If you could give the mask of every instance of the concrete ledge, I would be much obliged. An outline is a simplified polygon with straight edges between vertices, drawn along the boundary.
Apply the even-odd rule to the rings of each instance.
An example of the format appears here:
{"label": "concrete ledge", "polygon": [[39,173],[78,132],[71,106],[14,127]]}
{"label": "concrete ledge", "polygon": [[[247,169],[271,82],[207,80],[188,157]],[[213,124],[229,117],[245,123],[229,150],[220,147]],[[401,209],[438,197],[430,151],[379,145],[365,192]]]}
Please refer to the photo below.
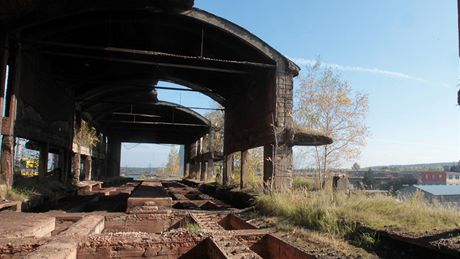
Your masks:
{"label": "concrete ledge", "polygon": [[6,209],[14,208],[15,211],[20,212],[21,210],[21,202],[17,201],[3,201],[5,202],[0,202],[0,211]]}
{"label": "concrete ledge", "polygon": [[98,234],[102,232],[104,228],[104,216],[96,215],[92,215],[83,218],[76,223],[69,227],[67,230],[56,236],[48,243],[40,247],[35,251],[29,254],[25,258],[40,258],[59,259],[63,258],[68,259],[77,259],[77,253],[78,243],[86,237],[91,234]]}
{"label": "concrete ledge", "polygon": [[55,218],[51,217],[41,214],[31,214],[9,211],[2,211],[0,214],[0,236],[3,238],[14,238],[35,237],[39,238],[42,237],[51,236],[51,232],[55,229]]}

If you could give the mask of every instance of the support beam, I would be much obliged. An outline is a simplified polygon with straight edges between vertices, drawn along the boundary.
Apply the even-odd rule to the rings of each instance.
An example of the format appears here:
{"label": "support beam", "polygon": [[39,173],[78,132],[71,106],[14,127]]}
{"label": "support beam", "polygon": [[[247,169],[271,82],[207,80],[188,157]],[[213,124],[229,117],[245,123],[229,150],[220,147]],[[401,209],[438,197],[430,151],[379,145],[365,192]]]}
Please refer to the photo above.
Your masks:
{"label": "support beam", "polygon": [[240,181],[240,189],[244,189],[247,185],[247,181],[249,172],[249,163],[248,165],[249,159],[249,154],[248,150],[246,150],[241,152],[241,162]]}
{"label": "support beam", "polygon": [[183,177],[186,178],[188,178],[190,175],[190,163],[188,162],[187,161],[184,165],[184,173]]}
{"label": "support beam", "polygon": [[281,145],[275,148],[273,144],[264,146],[264,187],[266,191],[274,189],[279,191],[284,190],[290,189],[292,185],[292,147],[285,145]]}
{"label": "support beam", "polygon": [[4,135],[2,139],[1,150],[2,154],[1,155],[1,168],[0,181],[0,185],[5,185],[8,187],[6,188],[11,188],[13,183],[13,164],[14,142],[14,137],[10,135]]}
{"label": "support beam", "polygon": [[293,160],[292,147],[287,145],[281,145],[276,148],[275,155],[275,174],[273,178],[273,186],[277,191],[289,190],[292,186],[292,180],[293,182],[292,174]]}
{"label": "support beam", "polygon": [[233,154],[228,154],[230,155],[224,155],[223,168],[223,173],[222,177],[223,177],[222,181],[223,185],[228,185],[229,183],[229,176],[232,172],[233,162]]}
{"label": "support beam", "polygon": [[190,165],[191,149],[191,145],[189,144],[185,144],[184,147],[184,168],[183,176],[184,178],[188,178],[190,174]]}
{"label": "support beam", "polygon": [[206,169],[207,171],[206,162],[202,161],[204,162],[201,162],[201,168],[200,181],[205,182],[206,182],[207,174]]}
{"label": "support beam", "polygon": [[78,153],[72,153],[72,160],[71,181],[73,185],[79,184],[80,178],[81,155]]}
{"label": "support beam", "polygon": [[212,125],[211,125],[207,139],[208,141],[208,150],[210,154],[210,158],[208,160],[207,167],[208,165],[207,172],[207,180],[212,179],[215,177],[214,166],[214,129]]}
{"label": "support beam", "polygon": [[[4,27],[0,27],[0,117],[4,117],[3,111],[5,96],[4,96],[6,84],[5,84],[7,77],[7,66],[9,53],[8,44],[8,40],[6,31]],[[0,129],[1,127],[1,119],[0,121]]]}
{"label": "support beam", "polygon": [[90,156],[86,156],[84,162],[84,171],[85,181],[90,181],[92,178],[92,157]]}
{"label": "support beam", "polygon": [[109,151],[108,149],[109,155],[109,163],[108,170],[107,174],[109,177],[120,176],[120,172],[121,152],[121,140],[116,137],[112,136],[110,137],[109,138]]}
{"label": "support beam", "polygon": [[39,176],[40,180],[44,180],[46,177],[48,171],[48,167],[49,147],[49,143],[45,143],[40,143],[39,158]]}
{"label": "support beam", "polygon": [[[1,161],[0,184],[6,184],[7,188],[11,188],[13,184],[14,148],[14,125],[16,117],[17,100],[16,99],[16,92],[19,87],[21,74],[21,49],[19,45],[15,52],[14,62],[10,68],[8,76],[8,84],[7,95],[4,100],[8,100],[6,107],[8,117],[2,117],[1,131],[3,135],[1,149]],[[0,108],[3,111],[3,104]],[[2,69],[6,69],[4,64]],[[3,96],[4,91],[2,91],[1,96]]]}

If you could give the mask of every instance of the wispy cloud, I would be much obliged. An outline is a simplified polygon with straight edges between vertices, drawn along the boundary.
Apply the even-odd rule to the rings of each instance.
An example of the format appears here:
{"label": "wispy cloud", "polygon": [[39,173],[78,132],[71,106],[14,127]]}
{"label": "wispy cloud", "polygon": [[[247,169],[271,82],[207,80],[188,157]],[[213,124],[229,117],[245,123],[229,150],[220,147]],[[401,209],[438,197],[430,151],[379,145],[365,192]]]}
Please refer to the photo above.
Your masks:
{"label": "wispy cloud", "polygon": [[[353,72],[366,73],[383,76],[401,79],[410,80],[416,81],[428,84],[435,84],[423,78],[410,75],[400,72],[393,71],[382,69],[376,68],[372,68],[357,66],[350,66],[338,64],[323,62],[321,60],[321,64],[325,65],[338,70],[343,71]],[[318,61],[313,59],[297,58],[291,58],[292,61],[301,66],[309,65],[313,65]],[[444,83],[436,83],[437,85],[447,88],[454,88]]]}

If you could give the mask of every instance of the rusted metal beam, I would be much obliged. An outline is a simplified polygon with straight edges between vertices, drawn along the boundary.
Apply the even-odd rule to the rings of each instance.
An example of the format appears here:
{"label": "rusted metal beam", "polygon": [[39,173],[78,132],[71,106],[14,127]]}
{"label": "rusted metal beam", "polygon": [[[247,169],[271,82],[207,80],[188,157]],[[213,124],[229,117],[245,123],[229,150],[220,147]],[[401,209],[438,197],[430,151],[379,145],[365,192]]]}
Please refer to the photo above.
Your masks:
{"label": "rusted metal beam", "polygon": [[38,40],[27,39],[23,39],[22,42],[31,43],[48,46],[62,47],[75,49],[97,51],[120,53],[140,55],[148,56],[153,57],[172,57],[176,58],[197,60],[204,61],[210,61],[220,63],[240,65],[244,65],[256,67],[269,68],[276,68],[276,65],[256,62],[248,61],[243,61],[220,59],[208,58],[201,56],[190,56],[174,54],[162,52],[154,51],[143,50],[123,48],[114,47],[92,46],[80,44],[58,42]]}
{"label": "rusted metal beam", "polygon": [[158,62],[142,60],[135,59],[129,58],[124,58],[104,57],[93,55],[75,54],[66,52],[52,51],[43,51],[40,53],[51,55],[66,57],[82,59],[89,59],[103,61],[123,63],[130,64],[134,64],[155,66],[162,67],[179,68],[186,69],[207,71],[237,74],[249,74],[249,72],[239,70],[218,68],[206,66],[188,65],[165,62]]}
{"label": "rusted metal beam", "polygon": [[108,120],[104,120],[103,123],[113,123],[130,124],[134,124],[153,125],[163,125],[178,126],[197,127],[209,127],[208,125],[198,124],[179,123],[160,122],[156,122],[138,121],[124,121]]}
{"label": "rusted metal beam", "polygon": [[163,117],[159,115],[146,114],[136,113],[120,112],[112,112],[112,115],[132,116],[137,117],[137,116],[142,117],[155,118],[159,118]]}

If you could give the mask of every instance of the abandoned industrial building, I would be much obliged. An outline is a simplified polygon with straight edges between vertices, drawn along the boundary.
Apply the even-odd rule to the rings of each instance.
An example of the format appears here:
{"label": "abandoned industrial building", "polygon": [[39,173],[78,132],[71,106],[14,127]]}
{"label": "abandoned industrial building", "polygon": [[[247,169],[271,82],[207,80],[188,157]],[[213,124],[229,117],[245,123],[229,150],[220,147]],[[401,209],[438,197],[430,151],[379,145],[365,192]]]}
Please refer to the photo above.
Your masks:
{"label": "abandoned industrial building", "polygon": [[[226,186],[234,152],[241,152],[241,183],[243,187],[247,169],[245,165],[248,149],[260,147],[264,148],[263,177],[265,188],[280,190],[290,188],[292,180],[292,146],[297,145],[323,145],[333,141],[326,136],[294,127],[292,118],[293,100],[293,78],[299,74],[299,67],[253,34],[229,21],[193,7],[193,0],[160,1],[156,0],[112,1],[73,0],[57,1],[6,1],[0,2],[0,95],[2,140],[0,182],[6,190],[14,186],[15,141],[25,139],[27,148],[38,151],[38,179],[42,184],[52,178],[75,187],[41,201],[38,206],[33,201],[18,203],[3,201],[0,207],[45,212],[40,214],[3,211],[0,217],[0,257],[55,258],[107,258],[111,257],[190,258],[280,258],[284,254],[293,257],[309,257],[304,252],[271,235],[269,230],[250,224],[235,214],[237,210],[228,204],[197,190],[196,184],[215,176],[214,161],[223,161],[222,184]],[[135,181],[127,179],[115,184],[108,179],[120,179],[120,155],[122,142],[179,144],[185,146],[184,177],[188,181]],[[158,82],[171,82],[186,87],[179,90],[202,93],[216,101],[225,112],[223,150],[213,150],[214,124],[188,107],[160,100],[157,95],[157,89],[169,89]],[[191,223],[198,225],[204,233],[176,231]],[[49,173],[48,163],[50,154],[56,158],[58,166]],[[233,207],[244,207],[248,199],[235,197]],[[106,213],[86,215],[83,211],[94,211],[94,204]],[[45,207],[61,210],[46,212]],[[273,244],[273,249],[266,250],[268,243]],[[236,235],[227,230],[241,230]]]}
{"label": "abandoned industrial building", "polygon": [[[331,136],[319,131],[297,125],[294,121],[294,79],[300,74],[300,67],[288,58],[246,29],[226,19],[198,8],[193,0],[0,0],[0,116],[1,141],[0,160],[0,258],[333,258],[360,258],[360,253],[375,255],[350,240],[342,241],[354,249],[347,251],[340,245],[319,239],[303,240],[308,233],[299,237],[295,230],[285,230],[282,219],[263,214],[258,207],[258,197],[285,193],[293,187],[293,146],[323,146],[333,143]],[[169,177],[158,175],[153,179],[125,177],[121,174],[122,146],[127,143],[142,144],[181,145],[183,161],[179,174]],[[369,229],[354,222],[358,234],[379,233],[388,255],[408,255],[407,258],[457,256],[460,248],[456,247],[440,252],[441,240],[413,238],[399,239],[375,229]],[[162,98],[162,90],[200,94],[219,105],[215,108],[193,107]],[[257,195],[246,187],[253,174],[249,165],[253,149],[260,151]],[[348,185],[331,175],[333,194],[349,195]],[[197,109],[217,110],[223,116],[223,126],[217,124]],[[22,148],[34,153],[33,159],[18,159]],[[24,192],[21,199],[14,199],[17,190]],[[33,196],[17,186],[28,186]],[[447,234],[458,234],[457,228]]]}

